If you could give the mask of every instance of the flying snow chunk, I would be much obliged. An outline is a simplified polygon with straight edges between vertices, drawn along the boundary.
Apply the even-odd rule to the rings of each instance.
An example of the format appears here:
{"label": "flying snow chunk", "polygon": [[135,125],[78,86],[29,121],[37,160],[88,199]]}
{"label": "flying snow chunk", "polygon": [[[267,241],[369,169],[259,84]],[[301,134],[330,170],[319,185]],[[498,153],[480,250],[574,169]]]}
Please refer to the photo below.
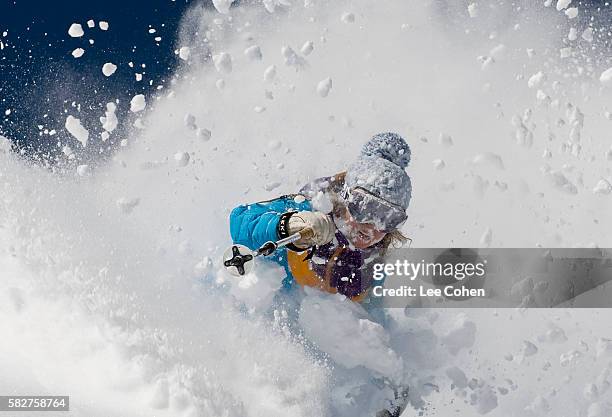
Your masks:
{"label": "flying snow chunk", "polygon": [[341,17],[341,21],[345,23],[354,23],[355,21],[355,17],[354,13],[350,12],[344,12]]}
{"label": "flying snow chunk", "polygon": [[543,91],[539,89],[538,89],[536,94],[536,98],[540,104],[545,105],[549,105],[551,102],[551,98]]}
{"label": "flying snow chunk", "polygon": [[551,184],[556,188],[569,194],[577,194],[578,190],[576,186],[568,180],[566,176],[560,171],[551,171],[546,174]]}
{"label": "flying snow chunk", "polygon": [[232,70],[232,58],[230,54],[225,52],[222,52],[216,55],[213,55],[213,62],[216,69],[219,73],[230,73]]}
{"label": "flying snow chunk", "polygon": [[565,11],[565,15],[570,19],[572,19],[578,16],[579,11],[578,8],[574,7],[572,8],[570,8]]}
{"label": "flying snow chunk", "polygon": [[90,172],[90,168],[88,165],[84,164],[85,165],[81,165],[77,166],[77,174],[80,176],[85,176],[89,174]]}
{"label": "flying snow chunk", "polygon": [[201,139],[201,140],[206,141],[210,140],[212,134],[210,130],[205,128],[197,128],[196,132],[196,136]]}
{"label": "flying snow chunk", "polygon": [[131,99],[130,104],[130,110],[135,113],[144,110],[146,106],[146,103],[145,96],[141,94],[138,94]]}
{"label": "flying snow chunk", "polygon": [[601,84],[606,87],[612,87],[612,67],[611,67],[606,70],[602,72],[599,79]]}
{"label": "flying snow chunk", "polygon": [[91,19],[87,21],[87,25],[89,28],[93,28],[95,27],[95,23],[93,19],[92,21]]}
{"label": "flying snow chunk", "polygon": [[470,403],[474,405],[478,413],[482,415],[486,414],[498,407],[497,396],[493,390],[488,384],[484,386],[479,386],[476,389],[474,394],[470,395]]}
{"label": "flying snow chunk", "polygon": [[109,77],[114,74],[117,69],[117,67],[115,64],[111,63],[105,63],[102,68],[102,70],[103,74],[107,77]]}
{"label": "flying snow chunk", "polygon": [[99,21],[99,28],[104,31],[107,31],[109,27],[109,26],[108,22],[104,21]]}
{"label": "flying snow chunk", "polygon": [[264,6],[269,13],[274,13],[277,7],[282,6],[289,6],[292,4],[287,0],[263,0],[262,2]]}
{"label": "flying snow chunk", "polygon": [[274,182],[270,182],[265,185],[264,188],[267,191],[271,191],[277,188],[281,185],[281,182],[275,181]]}
{"label": "flying snow chunk", "polygon": [[317,93],[322,97],[327,97],[332,87],[332,81],[329,77],[319,82],[317,86]]}
{"label": "flying snow chunk", "polygon": [[494,167],[498,169],[504,169],[503,161],[500,155],[490,152],[485,152],[475,156],[472,160],[472,163],[476,165],[489,165]]}
{"label": "flying snow chunk", "polygon": [[303,68],[307,66],[306,60],[298,55],[290,46],[285,45],[281,49],[281,55],[283,56],[285,65],[294,67],[298,70]]}
{"label": "flying snow chunk", "polygon": [[530,88],[534,88],[538,87],[546,81],[546,75],[541,71],[539,71],[531,76],[528,81],[528,87]]}
{"label": "flying snow chunk", "polygon": [[89,134],[88,130],[83,127],[79,119],[69,115],[66,120],[65,126],[69,133],[74,137],[81,143],[83,147],[86,147],[88,142]]}
{"label": "flying snow chunk", "polygon": [[85,52],[84,49],[80,48],[77,48],[72,51],[72,56],[75,58],[80,58],[84,53]]}
{"label": "flying snow chunk", "polygon": [[261,60],[263,57],[260,47],[256,45],[254,45],[249,47],[244,50],[244,55],[249,59],[254,61],[259,60]]}
{"label": "flying snow chunk", "polygon": [[122,213],[127,214],[131,213],[136,206],[140,203],[140,199],[138,198],[133,198],[129,199],[129,198],[122,197],[116,201],[116,204],[119,209]]}
{"label": "flying snow chunk", "polygon": [[592,28],[588,28],[584,30],[581,36],[582,38],[583,39],[588,42],[592,42],[593,40],[593,32]]}
{"label": "flying snow chunk", "polygon": [[300,51],[304,56],[308,56],[313,51],[314,47],[314,43],[312,41],[308,41],[304,43],[300,50]]}
{"label": "flying snow chunk", "polygon": [[216,10],[220,13],[224,14],[228,14],[231,6],[232,4],[235,0],[212,0],[213,4]]}
{"label": "flying snow chunk", "polygon": [[109,102],[106,106],[107,109],[104,116],[100,117],[100,121],[104,130],[108,132],[114,131],[118,125],[118,120],[115,113],[116,111],[116,106],[114,102]]}
{"label": "flying snow chunk", "polygon": [[480,56],[477,58],[480,63],[481,61],[481,68],[482,70],[486,70],[491,67],[491,65],[495,63],[495,59],[492,57],[482,56]]}
{"label": "flying snow chunk", "polygon": [[276,66],[274,65],[270,65],[264,72],[264,79],[266,82],[270,82],[273,81],[276,76],[277,71],[276,70]]}
{"label": "flying snow chunk", "polygon": [[72,37],[82,37],[84,34],[83,28],[82,28],[81,24],[73,23],[70,27],[68,31],[68,34]]}
{"label": "flying snow chunk", "polygon": [[486,248],[490,247],[491,246],[493,233],[491,228],[487,228],[483,234],[480,239],[480,246]]}
{"label": "flying snow chunk", "polygon": [[442,170],[446,165],[443,159],[436,159],[432,161],[435,170]]}
{"label": "flying snow chunk", "polygon": [[184,167],[188,165],[190,158],[189,154],[186,152],[177,152],[174,156],[174,158],[175,162],[178,167]]}
{"label": "flying snow chunk", "polygon": [[191,51],[189,47],[185,46],[184,46],[179,49],[179,55],[180,59],[187,61],[189,59]]}
{"label": "flying snow chunk", "polygon": [[62,147],[62,153],[70,159],[74,159],[74,153],[70,146],[66,145]]}
{"label": "flying snow chunk", "polygon": [[572,0],[558,0],[556,7],[557,10],[560,11],[568,7]]}
{"label": "flying snow chunk", "polygon": [[583,355],[583,353],[577,350],[571,350],[560,355],[560,365],[564,367],[569,366],[574,366]]}
{"label": "flying snow chunk", "polygon": [[478,16],[478,4],[476,3],[470,3],[468,6],[468,13],[471,18],[474,18]]}
{"label": "flying snow chunk", "polygon": [[612,191],[612,184],[608,181],[604,179],[600,179],[596,185],[593,190],[593,193],[598,194],[609,195]]}
{"label": "flying snow chunk", "polygon": [[551,323],[549,325],[550,328],[542,335],[538,335],[538,341],[542,342],[553,343],[565,343],[568,339],[564,331],[559,327]]}
{"label": "flying snow chunk", "polygon": [[333,209],[333,203],[330,198],[328,194],[318,190],[317,194],[312,197],[311,201],[313,209],[316,211],[327,213],[331,212]]}
{"label": "flying snow chunk", "polygon": [[535,355],[538,351],[538,349],[536,345],[529,341],[525,340],[523,343],[522,352],[524,357],[527,357]]}
{"label": "flying snow chunk", "polygon": [[196,118],[193,114],[187,113],[184,117],[184,123],[186,127],[192,130],[196,130],[197,129]]}

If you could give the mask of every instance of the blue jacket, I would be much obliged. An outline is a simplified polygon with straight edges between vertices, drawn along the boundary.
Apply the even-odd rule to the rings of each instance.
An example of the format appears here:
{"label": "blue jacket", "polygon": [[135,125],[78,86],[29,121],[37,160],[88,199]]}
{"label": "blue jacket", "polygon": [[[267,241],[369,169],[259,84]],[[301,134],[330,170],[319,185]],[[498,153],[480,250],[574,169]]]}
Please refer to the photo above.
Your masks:
{"label": "blue jacket", "polygon": [[[311,201],[305,200],[296,203],[295,195],[289,195],[280,197],[276,199],[252,204],[242,205],[233,209],[230,215],[230,232],[233,242],[239,244],[246,246],[251,249],[255,250],[268,241],[274,241],[278,240],[277,228],[282,214],[289,211],[312,211]],[[286,250],[284,247],[269,257],[273,259],[286,269],[287,276],[283,281],[283,285],[287,288],[291,287],[293,280],[287,261]]]}

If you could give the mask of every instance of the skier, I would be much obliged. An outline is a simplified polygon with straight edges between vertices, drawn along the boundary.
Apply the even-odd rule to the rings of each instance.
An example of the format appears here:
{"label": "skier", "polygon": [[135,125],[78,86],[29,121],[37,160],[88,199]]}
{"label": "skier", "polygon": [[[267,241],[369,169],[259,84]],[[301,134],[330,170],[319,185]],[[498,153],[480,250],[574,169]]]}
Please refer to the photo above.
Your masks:
{"label": "skier", "polygon": [[[399,230],[408,217],[406,213],[411,197],[411,181],[405,170],[411,158],[410,148],[402,137],[395,133],[381,133],[374,136],[364,145],[358,158],[347,170],[331,177],[320,178],[302,188],[298,194],[286,195],[271,200],[239,206],[232,211],[230,217],[230,233],[234,242],[255,250],[267,242],[282,239],[299,232],[303,232],[300,239],[269,256],[284,267],[287,275],[283,282],[285,288],[290,289],[300,286],[309,286],[333,293],[339,293],[356,302],[369,303],[369,293],[374,282],[371,267],[378,262],[382,262],[385,252],[390,246],[401,245],[407,240]],[[399,417],[408,403],[408,388],[383,378],[377,381],[393,389],[395,398],[381,411],[377,413],[377,417]]]}
{"label": "skier", "polygon": [[255,249],[269,241],[275,241],[306,229],[313,230],[301,239],[286,247],[290,250],[279,250],[272,258],[285,268],[287,275],[282,284],[288,289],[296,285],[316,287],[329,292],[340,293],[357,302],[366,302],[373,283],[371,266],[381,260],[389,246],[401,244],[407,240],[399,230],[407,218],[406,212],[411,198],[411,181],[405,170],[410,160],[410,148],[402,137],[395,133],[380,133],[371,138],[364,146],[358,159],[345,171],[330,177],[318,179],[302,188],[298,194],[282,196],[272,200],[239,206],[232,211],[230,217],[230,233],[234,242]]}

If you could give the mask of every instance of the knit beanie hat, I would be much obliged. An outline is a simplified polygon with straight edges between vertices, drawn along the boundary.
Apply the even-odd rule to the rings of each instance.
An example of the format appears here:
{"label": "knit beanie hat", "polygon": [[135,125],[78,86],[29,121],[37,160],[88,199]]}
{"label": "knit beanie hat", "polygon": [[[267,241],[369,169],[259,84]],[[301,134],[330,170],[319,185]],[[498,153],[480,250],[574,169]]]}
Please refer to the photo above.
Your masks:
{"label": "knit beanie hat", "polygon": [[410,162],[411,152],[409,147],[405,140],[398,134],[388,132],[375,135],[364,145],[358,159],[348,167],[345,179],[345,185],[351,189],[359,187],[377,196],[406,210],[410,203],[412,187],[410,178],[404,170]]}

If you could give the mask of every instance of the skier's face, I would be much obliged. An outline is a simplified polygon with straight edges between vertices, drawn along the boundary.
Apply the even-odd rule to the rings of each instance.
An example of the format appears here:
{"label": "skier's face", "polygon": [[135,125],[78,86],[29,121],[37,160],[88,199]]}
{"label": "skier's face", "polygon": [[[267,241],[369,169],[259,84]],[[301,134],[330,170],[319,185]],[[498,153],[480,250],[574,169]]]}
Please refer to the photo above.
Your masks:
{"label": "skier's face", "polygon": [[363,249],[374,245],[382,240],[387,233],[385,231],[377,230],[373,223],[358,223],[346,209],[345,220],[348,237],[351,242],[356,248]]}

